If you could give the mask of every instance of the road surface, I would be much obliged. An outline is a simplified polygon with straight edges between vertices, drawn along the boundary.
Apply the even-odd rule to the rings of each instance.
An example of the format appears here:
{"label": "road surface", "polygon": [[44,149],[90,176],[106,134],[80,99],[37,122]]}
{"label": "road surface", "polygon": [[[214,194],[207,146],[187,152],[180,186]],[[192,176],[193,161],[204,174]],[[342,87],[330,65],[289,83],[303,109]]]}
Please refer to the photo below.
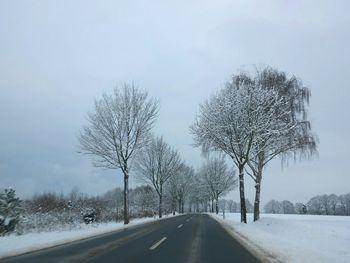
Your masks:
{"label": "road surface", "polygon": [[51,263],[56,262],[88,262],[107,263],[111,262],[116,263],[132,263],[137,262],[148,263],[208,263],[237,262],[241,263],[260,262],[241,245],[228,234],[216,221],[206,214],[188,214],[131,227],[128,229],[122,230],[83,240],[74,242],[59,246],[30,253],[20,256],[0,260],[1,263],[36,263],[47,262]]}

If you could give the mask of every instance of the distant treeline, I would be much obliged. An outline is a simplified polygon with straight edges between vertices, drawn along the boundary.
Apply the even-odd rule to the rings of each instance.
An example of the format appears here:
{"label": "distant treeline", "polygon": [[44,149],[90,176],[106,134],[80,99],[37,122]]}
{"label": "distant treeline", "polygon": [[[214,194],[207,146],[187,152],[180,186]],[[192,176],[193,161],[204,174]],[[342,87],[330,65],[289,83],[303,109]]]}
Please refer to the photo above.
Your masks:
{"label": "distant treeline", "polygon": [[[342,195],[338,196],[334,194],[326,195],[328,194],[318,195],[313,197],[306,203],[298,202],[294,204],[287,200],[280,201],[274,200],[270,200],[264,207],[264,212],[274,214],[301,214],[324,215],[335,215],[350,216],[350,193]],[[240,209],[239,203],[232,200],[221,200],[219,204],[221,212],[225,209],[226,212],[239,213]],[[253,212],[253,206],[249,200],[246,200],[247,212]]]}

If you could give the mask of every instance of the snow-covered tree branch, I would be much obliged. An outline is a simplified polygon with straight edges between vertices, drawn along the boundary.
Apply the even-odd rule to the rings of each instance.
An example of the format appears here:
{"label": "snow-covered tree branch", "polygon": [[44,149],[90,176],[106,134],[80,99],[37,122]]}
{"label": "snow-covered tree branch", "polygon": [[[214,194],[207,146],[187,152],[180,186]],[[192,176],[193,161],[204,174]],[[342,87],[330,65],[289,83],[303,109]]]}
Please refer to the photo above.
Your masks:
{"label": "snow-covered tree branch", "polygon": [[147,145],[150,139],[150,132],[154,125],[158,111],[159,105],[158,101],[148,97],[147,92],[139,91],[134,85],[124,84],[122,88],[115,88],[111,95],[104,93],[101,99],[95,101],[95,106],[94,111],[88,114],[88,125],[84,127],[79,137],[82,153],[95,156],[94,162],[94,166],[112,169],[121,169],[124,176],[124,223],[129,224],[128,211],[128,197],[129,163],[132,158],[137,152]]}

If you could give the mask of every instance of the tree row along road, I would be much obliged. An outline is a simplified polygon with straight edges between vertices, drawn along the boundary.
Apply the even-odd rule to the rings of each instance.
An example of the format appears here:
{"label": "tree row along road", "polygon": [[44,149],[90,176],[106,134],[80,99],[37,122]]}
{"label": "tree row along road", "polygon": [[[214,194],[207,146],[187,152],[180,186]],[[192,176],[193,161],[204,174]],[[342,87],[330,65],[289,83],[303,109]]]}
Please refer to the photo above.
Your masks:
{"label": "tree row along road", "polygon": [[32,263],[49,262],[96,262],[100,263],[109,262],[150,262],[154,263],[161,262],[176,262],[180,263],[187,262],[196,262],[200,263],[211,262],[261,262],[239,243],[235,240],[213,219],[209,215],[203,214],[188,214],[132,227],[119,231],[106,234],[92,238],[38,251],[15,257],[8,258],[0,261],[1,262]]}

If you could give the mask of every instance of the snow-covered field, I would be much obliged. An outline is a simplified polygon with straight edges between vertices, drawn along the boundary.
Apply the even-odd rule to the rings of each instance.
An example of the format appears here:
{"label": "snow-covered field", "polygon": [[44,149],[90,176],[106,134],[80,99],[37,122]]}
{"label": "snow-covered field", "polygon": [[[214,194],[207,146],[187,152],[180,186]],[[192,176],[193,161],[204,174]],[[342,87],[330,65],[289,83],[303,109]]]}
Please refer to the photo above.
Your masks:
{"label": "snow-covered field", "polygon": [[226,213],[224,220],[222,214],[212,216],[225,225],[227,229],[235,235],[240,237],[241,240],[248,245],[267,255],[269,254],[281,262],[333,262],[350,262],[350,217],[340,216],[293,215],[262,214],[260,221],[252,223],[252,214],[248,214],[249,221],[247,225],[240,223],[240,214],[236,213]]}
{"label": "snow-covered field", "polygon": [[22,235],[12,235],[8,236],[0,237],[0,258],[16,255],[24,253],[54,246],[77,240],[83,239],[117,230],[152,221],[159,220],[158,218],[142,218],[131,220],[129,224],[125,225],[121,222],[116,223],[116,222],[96,224],[87,225],[82,223],[77,230],[65,231],[46,232],[36,233],[30,233]]}

